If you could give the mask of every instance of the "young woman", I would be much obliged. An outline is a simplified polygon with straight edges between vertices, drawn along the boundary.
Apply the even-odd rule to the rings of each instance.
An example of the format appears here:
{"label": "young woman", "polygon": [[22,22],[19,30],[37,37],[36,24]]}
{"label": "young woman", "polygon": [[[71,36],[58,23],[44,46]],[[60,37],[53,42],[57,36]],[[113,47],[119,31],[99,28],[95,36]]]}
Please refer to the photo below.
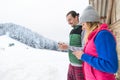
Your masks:
{"label": "young woman", "polygon": [[81,14],[80,22],[82,25],[82,26],[86,31],[85,37],[84,39],[86,43],[83,51],[75,51],[73,52],[75,56],[79,59],[83,60],[83,67],[85,80],[115,80],[115,76],[114,73],[116,73],[118,69],[118,60],[116,48],[116,42],[115,38],[111,32],[109,31],[108,26],[107,24],[100,24],[100,20],[98,14],[92,6],[88,6],[83,12],[82,16]]}

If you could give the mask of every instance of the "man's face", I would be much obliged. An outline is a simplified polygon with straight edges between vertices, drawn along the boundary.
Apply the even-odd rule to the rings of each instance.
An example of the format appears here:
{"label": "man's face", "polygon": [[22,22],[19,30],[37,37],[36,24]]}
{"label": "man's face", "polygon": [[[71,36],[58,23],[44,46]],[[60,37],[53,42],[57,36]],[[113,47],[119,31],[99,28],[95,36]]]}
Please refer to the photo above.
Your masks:
{"label": "man's face", "polygon": [[75,18],[71,16],[73,15],[70,14],[66,17],[69,25],[74,26],[78,24],[78,17],[76,16]]}

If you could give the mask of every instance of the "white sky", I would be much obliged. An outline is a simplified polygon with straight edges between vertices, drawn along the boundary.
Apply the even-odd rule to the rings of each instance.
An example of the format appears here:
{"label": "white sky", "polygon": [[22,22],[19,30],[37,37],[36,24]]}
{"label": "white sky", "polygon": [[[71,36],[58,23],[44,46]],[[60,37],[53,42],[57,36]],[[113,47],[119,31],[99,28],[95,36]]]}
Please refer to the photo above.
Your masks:
{"label": "white sky", "polygon": [[71,29],[71,28],[68,24],[66,20],[66,15],[69,11],[74,10],[79,13],[81,14],[83,10],[88,4],[88,0],[0,0],[0,23],[3,23],[10,22],[24,26],[27,28],[31,29],[32,31],[40,33],[43,36],[56,41],[63,41],[68,42],[69,37],[69,33]]}

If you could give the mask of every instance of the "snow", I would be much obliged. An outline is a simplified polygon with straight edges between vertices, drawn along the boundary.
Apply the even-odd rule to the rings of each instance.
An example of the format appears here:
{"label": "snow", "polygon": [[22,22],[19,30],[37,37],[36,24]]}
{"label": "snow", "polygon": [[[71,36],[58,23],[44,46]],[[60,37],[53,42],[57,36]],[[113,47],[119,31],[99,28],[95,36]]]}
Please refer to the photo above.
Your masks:
{"label": "snow", "polygon": [[[68,54],[64,52],[60,52],[49,50],[42,49],[38,49],[32,48],[23,44],[22,43],[17,41],[10,38],[6,35],[2,36],[0,36],[0,80],[66,80],[67,78],[67,73],[69,62],[68,58]],[[13,45],[10,45],[11,44]]]}

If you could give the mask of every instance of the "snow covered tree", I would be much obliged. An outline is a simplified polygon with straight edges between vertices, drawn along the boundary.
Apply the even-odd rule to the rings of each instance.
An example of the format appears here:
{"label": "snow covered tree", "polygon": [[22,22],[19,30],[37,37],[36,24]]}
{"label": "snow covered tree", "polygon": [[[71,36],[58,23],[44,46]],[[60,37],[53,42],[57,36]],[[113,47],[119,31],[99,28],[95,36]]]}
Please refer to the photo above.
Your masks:
{"label": "snow covered tree", "polygon": [[9,33],[9,37],[13,39],[17,40],[25,44],[34,48],[40,49],[44,49],[57,50],[58,52],[58,49],[57,42],[54,41],[46,38],[42,36],[35,32],[31,31],[31,30],[24,27],[20,25],[18,25],[11,23],[3,23],[5,24],[0,24],[0,37],[2,35],[6,35],[4,34]]}

